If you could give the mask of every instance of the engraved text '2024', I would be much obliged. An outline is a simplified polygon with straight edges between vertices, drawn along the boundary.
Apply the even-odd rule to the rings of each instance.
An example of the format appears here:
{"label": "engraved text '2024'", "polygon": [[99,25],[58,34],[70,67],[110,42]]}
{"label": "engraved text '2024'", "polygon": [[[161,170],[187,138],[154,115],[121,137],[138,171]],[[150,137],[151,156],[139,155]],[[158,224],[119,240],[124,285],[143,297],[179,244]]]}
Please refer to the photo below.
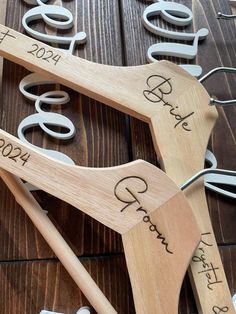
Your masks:
{"label": "engraved text '2024'", "polygon": [[37,44],[33,44],[31,49],[26,52],[29,54],[31,54],[37,58],[47,62],[49,63],[53,63],[54,65],[58,65],[57,64],[61,58],[61,56],[57,53],[53,52],[55,51],[45,49],[44,47],[39,47],[39,45]]}
{"label": "engraved text '2024'", "polygon": [[14,144],[8,143],[2,138],[0,138],[0,154],[2,157],[10,159],[17,163],[21,163],[22,166],[24,166],[28,161],[30,157],[30,154],[22,151],[22,149]]}

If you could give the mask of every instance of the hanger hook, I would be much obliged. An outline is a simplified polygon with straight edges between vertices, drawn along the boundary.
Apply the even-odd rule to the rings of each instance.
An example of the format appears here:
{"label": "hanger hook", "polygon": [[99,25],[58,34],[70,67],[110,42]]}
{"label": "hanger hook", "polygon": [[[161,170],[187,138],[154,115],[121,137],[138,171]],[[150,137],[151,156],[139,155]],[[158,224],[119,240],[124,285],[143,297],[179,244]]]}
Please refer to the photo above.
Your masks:
{"label": "hanger hook", "polygon": [[201,177],[207,174],[218,174],[232,176],[236,176],[236,171],[233,171],[221,169],[216,169],[208,168],[200,171],[192,177],[185,182],[180,188],[182,191],[184,190]]}
{"label": "hanger hook", "polygon": [[218,12],[217,19],[227,19],[227,20],[236,18],[236,15],[230,15],[221,13],[223,12]]}
{"label": "hanger hook", "polygon": [[[208,79],[208,78],[216,73],[220,72],[231,73],[236,73],[236,68],[226,67],[218,67],[213,69],[207,73],[202,77],[199,80],[200,84],[201,83]],[[228,100],[222,101],[224,100],[219,100],[212,98],[211,97],[210,102],[211,105],[216,104],[223,106],[231,105],[236,104],[236,99]]]}

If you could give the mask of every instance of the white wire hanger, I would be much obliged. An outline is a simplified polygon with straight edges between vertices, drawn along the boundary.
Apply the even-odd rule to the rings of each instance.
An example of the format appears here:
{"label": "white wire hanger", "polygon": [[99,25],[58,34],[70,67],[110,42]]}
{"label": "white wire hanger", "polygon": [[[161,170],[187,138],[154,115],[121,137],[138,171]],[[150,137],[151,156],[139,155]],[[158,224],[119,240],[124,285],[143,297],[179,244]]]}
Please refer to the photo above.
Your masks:
{"label": "white wire hanger", "polygon": [[[218,12],[218,14],[217,18],[220,19],[228,19],[226,20],[235,19],[236,17],[236,15],[234,14],[225,14],[221,12]],[[236,1],[234,0],[229,0],[230,5],[234,7],[236,7]]]}
{"label": "white wire hanger", "polygon": [[236,187],[236,171],[227,170],[223,169],[217,169],[217,161],[214,155],[211,151],[207,150],[206,155],[206,161],[207,161],[211,164],[211,168],[204,169],[198,172],[183,184],[180,188],[184,190],[192,184],[201,177],[204,176],[204,180],[205,186],[206,188],[215,192],[222,195],[226,196],[230,198],[236,199],[236,193],[228,191],[224,189],[214,185],[215,184],[221,184],[229,186]]}
{"label": "white wire hanger", "polygon": [[[202,83],[206,80],[213,75],[217,73],[236,73],[236,68],[226,67],[218,67],[213,69],[207,73],[199,79],[199,82]],[[218,105],[222,106],[235,105],[236,103],[236,99],[226,100],[219,100],[215,98],[211,97],[210,100],[210,105]]]}

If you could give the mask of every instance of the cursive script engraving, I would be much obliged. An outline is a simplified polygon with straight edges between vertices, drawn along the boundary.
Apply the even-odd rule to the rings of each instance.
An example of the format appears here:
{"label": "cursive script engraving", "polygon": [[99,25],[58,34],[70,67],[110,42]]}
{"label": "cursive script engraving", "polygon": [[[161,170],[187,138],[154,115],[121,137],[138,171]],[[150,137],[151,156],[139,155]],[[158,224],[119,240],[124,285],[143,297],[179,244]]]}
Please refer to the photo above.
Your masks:
{"label": "cursive script engraving", "polygon": [[207,285],[208,289],[213,290],[213,288],[211,286],[218,283],[222,283],[223,282],[218,280],[216,270],[220,269],[218,268],[220,267],[214,267],[212,263],[207,264],[206,262],[205,264],[207,267],[208,268],[202,271],[198,272],[199,274],[204,273],[205,273],[208,283]]}
{"label": "cursive script engraving", "polygon": [[[138,203],[140,206],[140,202],[135,194],[131,191],[129,187],[125,183],[125,190],[128,191],[128,194],[126,199],[124,199],[124,196],[119,196],[119,187],[122,185],[120,184],[127,181],[130,179],[135,179],[136,183],[138,182],[141,187],[140,191],[137,191],[137,193],[141,194],[146,192],[148,190],[148,186],[145,180],[137,176],[131,176],[121,179],[116,185],[114,191],[114,193],[117,199],[122,202],[126,204],[121,210],[122,213],[125,209],[133,204]],[[147,213],[146,210],[145,213]]]}
{"label": "cursive script engraving", "polygon": [[213,246],[206,238],[206,236],[211,236],[211,232],[206,232],[208,233],[203,233],[201,234],[202,238],[199,246],[194,256],[193,255],[192,261],[196,263],[200,263],[202,270],[197,273],[200,274],[204,274],[207,280],[207,288],[212,291],[214,290],[214,285],[222,283],[222,281],[218,279],[217,270],[219,270],[219,267],[215,267],[211,261],[208,261],[207,256],[207,247],[211,247]]}
{"label": "cursive script engraving", "polygon": [[226,306],[222,307],[214,306],[212,309],[214,314],[227,313],[229,310],[230,309]]}
{"label": "cursive script engraving", "polygon": [[[157,225],[153,223],[147,209],[145,209],[142,205],[138,194],[142,194],[148,191],[148,184],[143,178],[136,176],[129,176],[120,180],[116,185],[114,189],[114,194],[117,199],[126,205],[119,211],[123,212],[129,208],[133,206],[137,212],[143,214],[143,218],[142,219],[144,223],[148,224],[149,231],[155,234],[156,238],[161,241],[161,244],[164,245],[166,252],[170,254],[174,253],[169,249],[169,245],[165,238],[162,234],[158,229]],[[135,185],[136,189],[130,187]],[[138,191],[137,189],[138,185]]]}
{"label": "cursive script engraving", "polygon": [[146,98],[147,99],[153,103],[164,102],[164,95],[166,95],[171,94],[172,90],[172,87],[170,83],[171,78],[169,78],[167,79],[159,75],[153,75],[149,77],[146,82],[147,86],[151,89],[147,90],[143,90],[145,91],[143,93]]}
{"label": "cursive script engraving", "polygon": [[205,232],[207,233],[202,233],[201,236],[201,242],[199,242],[205,245],[205,246],[212,247],[213,245],[214,244],[209,244],[205,239],[204,241],[204,237],[209,235],[210,237],[211,233],[209,232]]}
{"label": "cursive script engraving", "polygon": [[145,89],[143,92],[144,97],[149,101],[153,103],[161,103],[163,107],[168,108],[169,114],[174,117],[174,118],[177,122],[175,123],[174,128],[179,127],[177,126],[181,125],[183,130],[188,132],[191,131],[188,120],[194,113],[195,112],[192,112],[186,115],[181,115],[179,112],[179,107],[173,105],[166,101],[164,97],[171,94],[173,90],[172,86],[170,82],[171,78],[166,78],[162,76],[158,75],[151,75],[146,81],[146,83],[149,89]]}
{"label": "cursive script engraving", "polygon": [[16,37],[12,35],[11,35],[9,30],[5,31],[7,32],[1,32],[2,36],[3,35],[0,39],[0,44],[3,42],[6,37],[10,37],[16,39]]}

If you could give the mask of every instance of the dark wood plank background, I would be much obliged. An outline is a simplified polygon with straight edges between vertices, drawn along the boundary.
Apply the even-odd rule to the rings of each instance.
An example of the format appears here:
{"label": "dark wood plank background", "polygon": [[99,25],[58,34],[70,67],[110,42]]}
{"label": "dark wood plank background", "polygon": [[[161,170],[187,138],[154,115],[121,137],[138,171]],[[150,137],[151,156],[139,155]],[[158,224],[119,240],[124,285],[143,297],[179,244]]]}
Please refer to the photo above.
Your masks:
{"label": "dark wood plank background", "polygon": [[[3,183],[0,180],[0,313],[5,314],[35,314],[45,309],[71,314],[82,305],[88,305],[87,301],[73,282],[53,253],[21,209]],[[59,111],[72,120],[77,130],[75,138],[64,144],[47,137],[37,127],[27,136],[36,145],[57,149],[67,154],[80,165],[98,167],[119,165],[138,158],[142,158],[157,165],[149,129],[146,124],[76,93],[62,86],[61,89],[68,91],[71,97],[70,103]],[[75,30],[87,32],[87,44],[77,49],[77,55],[87,59],[106,64],[121,65],[137,65],[146,63],[145,53],[150,45],[162,39],[145,30],[141,22],[141,16],[144,9],[151,2],[138,0],[72,0],[62,1],[62,5],[72,11],[75,18]],[[48,210],[50,216],[80,259],[112,303],[119,313],[134,313],[132,294],[126,268],[120,236],[74,208],[43,192],[37,192],[35,195],[44,209]],[[230,12],[228,0],[183,0],[175,2],[183,3],[193,10],[194,22],[186,31],[196,30],[206,26],[210,31],[208,38],[200,44],[198,55],[195,61],[203,67],[204,73],[216,66],[236,66],[235,40],[236,30],[233,21],[217,21],[216,16],[217,11]],[[207,192],[209,208],[214,229],[232,294],[236,293],[236,209],[235,202],[224,197]],[[24,69],[5,60],[3,76],[3,91],[0,106],[0,127],[15,135],[18,125],[23,118],[35,112],[33,103],[27,100],[19,93],[18,86],[20,81],[28,72]],[[236,123],[236,107],[231,107],[226,109],[219,109],[219,119],[213,132],[209,145],[217,157],[219,167],[236,170],[235,146]],[[236,75],[219,75],[210,79],[204,84],[210,94],[225,99],[236,97]],[[24,13],[31,8],[22,1],[8,0],[6,20],[6,25],[22,32],[21,19]],[[179,314],[197,313],[188,278],[186,276],[181,293]],[[159,19],[157,22],[166,27],[171,27]],[[38,89],[40,93],[45,89]]]}

